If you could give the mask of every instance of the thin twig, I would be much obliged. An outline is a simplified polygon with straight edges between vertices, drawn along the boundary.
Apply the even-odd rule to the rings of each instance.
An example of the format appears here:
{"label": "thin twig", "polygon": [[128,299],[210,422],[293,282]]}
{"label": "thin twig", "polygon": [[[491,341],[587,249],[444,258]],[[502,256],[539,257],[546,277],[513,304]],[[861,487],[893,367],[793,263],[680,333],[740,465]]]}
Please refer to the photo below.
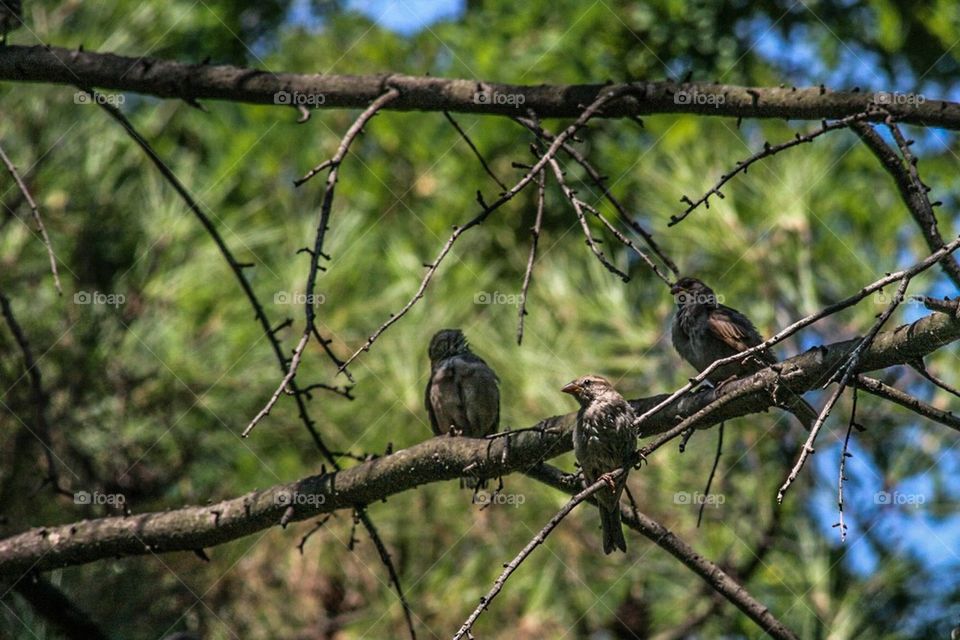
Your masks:
{"label": "thin twig", "polygon": [[849,451],[849,442],[854,428],[862,432],[863,428],[856,420],[857,402],[858,397],[856,385],[854,387],[852,397],[852,404],[850,416],[842,449],[838,477],[838,505],[839,521],[836,526],[840,527],[841,537],[841,542],[845,541],[848,528],[844,519],[843,484],[845,477],[846,458],[853,456]]}
{"label": "thin twig", "polygon": [[507,186],[496,176],[478,149],[464,130],[448,111],[443,112],[445,117],[458,132],[468,145],[482,166],[484,170],[500,187],[503,191],[507,191]]}
{"label": "thin twig", "polygon": [[59,295],[62,295],[62,289],[56,263],[56,259],[54,253],[51,242],[41,218],[38,206],[26,186],[13,163],[2,148],[0,146],[0,158],[26,200],[30,208],[48,256],[51,272],[53,276],[55,287]]}
{"label": "thin twig", "polygon": [[629,281],[629,276],[611,263],[597,245],[597,241],[592,234],[586,220],[585,209],[582,202],[576,196],[575,191],[568,186],[564,178],[563,172],[556,160],[551,157],[549,163],[565,197],[571,203],[585,237],[587,245],[603,266],[609,271],[620,278],[624,283]]}
{"label": "thin twig", "polygon": [[324,526],[335,514],[327,514],[327,515],[315,522],[313,527],[302,537],[300,542],[297,547],[302,557],[305,545],[310,537]]}
{"label": "thin twig", "polygon": [[302,334],[297,346],[294,350],[292,358],[288,369],[282,379],[280,384],[271,396],[266,404],[251,420],[241,434],[243,438],[248,437],[253,428],[265,417],[268,415],[279,399],[282,394],[287,393],[293,394],[293,392],[289,385],[295,376],[306,345],[309,339],[310,333],[307,331]]}
{"label": "thin twig", "polygon": [[[263,307],[244,273],[242,264],[237,261],[212,222],[184,186],[122,113],[106,101],[101,99],[92,89],[79,88],[92,96],[94,103],[99,105],[118,122],[147,155],[161,174],[167,180],[188,206],[214,241],[238,280],[255,313],[256,317],[271,345],[281,370],[287,374],[287,360],[276,333],[288,323],[283,323],[275,329],[270,322]],[[320,453],[335,470],[341,469],[336,458],[321,437],[307,408],[305,394],[300,392],[295,379],[288,382],[298,408],[298,415]],[[355,510],[372,538],[379,539],[379,535],[362,505],[356,505]],[[407,620],[408,626],[412,625],[411,609],[399,585],[396,590]],[[396,568],[387,563],[387,570],[396,585]]]}
{"label": "thin twig", "polygon": [[[745,578],[739,579],[727,573],[722,566],[707,559],[674,533],[642,512],[635,513],[625,505],[620,504],[621,518],[624,525],[638,532],[667,552],[702,579],[711,592],[719,594],[741,611],[770,636],[782,640],[796,640],[797,636],[774,616],[769,609],[750,594],[742,585]],[[576,494],[582,485],[579,480],[548,464],[541,464],[527,470],[525,474],[569,494]],[[760,559],[767,553],[777,526],[775,522],[769,526],[756,555],[751,555],[743,575],[748,576],[762,564]]]}
{"label": "thin twig", "polygon": [[725,197],[721,191],[722,187],[734,177],[740,173],[746,174],[752,164],[792,147],[811,142],[818,137],[830,131],[848,127],[852,124],[869,118],[875,114],[871,111],[860,112],[829,123],[824,121],[818,129],[806,134],[796,133],[792,140],[775,145],[766,142],[763,149],[742,161],[738,161],[735,168],[729,172],[722,175],[718,182],[696,201],[691,200],[688,196],[683,195],[680,200],[688,206],[681,214],[672,216],[667,226],[672,226],[682,221],[697,208],[702,205],[709,209],[709,198],[715,195],[721,199]]}
{"label": "thin twig", "polygon": [[462,226],[455,226],[454,230],[432,262],[426,265],[427,269],[416,292],[398,312],[393,314],[370,335],[363,345],[347,358],[342,368],[350,364],[363,352],[368,351],[375,341],[391,326],[404,316],[423,296],[426,288],[439,268],[442,261],[448,254],[459,237],[473,227],[482,223],[496,210],[509,201],[534,180],[547,163],[557,152],[565,140],[572,136],[592,118],[600,113],[603,106],[629,92],[624,88],[604,92],[580,114],[576,120],[558,135],[543,155],[513,187],[502,194],[492,204],[487,205],[478,192],[478,201],[481,208],[481,212]]}
{"label": "thin twig", "polygon": [[960,432],[960,417],[949,411],[941,410],[907,393],[886,384],[879,380],[863,375],[858,375],[855,382],[856,386],[876,396],[898,404],[922,416],[949,427]]}
{"label": "thin twig", "polygon": [[43,388],[41,371],[33,356],[33,352],[25,335],[14,314],[8,298],[0,291],[0,310],[23,356],[25,372],[30,381],[31,401],[34,411],[35,435],[42,445],[47,464],[47,476],[45,481],[51,484],[55,492],[67,495],[72,495],[60,486],[58,473],[49,424],[46,416],[47,410],[47,396]]}
{"label": "thin twig", "polygon": [[704,499],[700,504],[697,522],[697,529],[701,524],[702,518],[707,501],[707,496],[709,496],[712,484],[722,453],[723,436],[725,423],[721,423],[718,430],[717,446],[714,460],[706,485],[704,492]]}
{"label": "thin twig", "polygon": [[[313,247],[309,252],[310,260],[305,295],[305,325],[304,330],[289,362],[289,366],[280,383],[266,404],[251,420],[241,435],[246,438],[259,422],[268,415],[297,373],[305,349],[312,334],[316,336],[338,368],[338,372],[344,373],[353,382],[345,363],[335,356],[329,346],[329,341],[321,336],[316,327],[316,312],[314,301],[317,274],[321,269],[319,262],[324,255],[323,246],[329,222],[340,167],[348,152],[353,141],[359,136],[367,122],[375,116],[382,107],[401,95],[396,89],[391,88],[371,103],[355,120],[344,135],[333,157],[328,161],[317,166],[329,169],[320,208],[320,215]],[[295,184],[302,184],[318,172],[316,168]]]}
{"label": "thin twig", "polygon": [[[471,630],[475,622],[501,590],[508,579],[526,558],[532,553],[574,508],[600,489],[607,486],[608,481],[606,477],[598,480],[572,497],[523,548],[512,560],[504,565],[504,569],[485,596],[481,597],[480,602],[453,637],[453,640],[459,640],[465,637],[472,637]],[[619,469],[607,475],[610,479],[614,480],[624,473],[625,469]]]}
{"label": "thin twig", "polygon": [[842,366],[842,373],[837,387],[831,395],[811,428],[809,435],[794,466],[778,491],[777,498],[778,503],[782,503],[786,492],[798,476],[808,458],[814,451],[813,445],[830,412],[839,399],[847,385],[854,376],[862,354],[870,345],[879,331],[902,301],[912,276],[904,275],[901,280],[894,298],[871,328],[867,335],[858,343]]}
{"label": "thin twig", "polygon": [[915,370],[922,376],[935,385],[940,388],[955,396],[960,397],[960,389],[948,384],[930,372],[926,367],[924,362],[921,360],[911,364],[911,367]]}
{"label": "thin twig", "polygon": [[526,307],[527,296],[532,276],[536,255],[539,237],[541,232],[545,201],[545,173],[541,169],[537,178],[537,195],[536,216],[534,224],[531,230],[531,246],[522,286],[518,316],[517,345],[522,344],[525,318],[528,314]]}
{"label": "thin twig", "polygon": [[[612,193],[607,186],[605,177],[570,143],[566,142],[562,147],[565,153],[584,169],[591,181],[600,189],[603,196],[607,199],[617,212],[622,222],[626,224],[642,237],[647,245],[661,260],[674,275],[679,275],[679,270],[675,263],[662,251],[650,232],[632,218],[628,211]],[[553,139],[553,134],[542,128],[536,120],[524,118],[514,118],[517,122],[531,130],[534,134],[549,141]],[[669,284],[671,279],[654,267],[655,274]]]}

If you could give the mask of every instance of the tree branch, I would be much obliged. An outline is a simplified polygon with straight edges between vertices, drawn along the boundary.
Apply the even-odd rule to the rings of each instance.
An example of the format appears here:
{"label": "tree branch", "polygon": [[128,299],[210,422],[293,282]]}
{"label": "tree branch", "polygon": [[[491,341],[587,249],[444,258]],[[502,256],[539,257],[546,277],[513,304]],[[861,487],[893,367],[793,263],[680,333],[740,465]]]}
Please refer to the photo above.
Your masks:
{"label": "tree branch", "polygon": [[[865,111],[873,105],[880,105],[900,122],[960,130],[960,104],[942,100],[906,101],[887,104],[886,95],[853,91],[834,92],[822,87],[796,88],[765,88],[715,84],[660,82],[639,82],[626,85],[595,84],[581,85],[514,85],[478,82],[473,80],[409,76],[399,74],[354,76],[281,73],[224,65],[192,64],[154,58],[122,56],[40,45],[31,47],[8,46],[0,50],[0,80],[89,86],[184,100],[190,103],[206,99],[296,107],[292,96],[323,96],[310,102],[318,108],[363,108],[385,91],[387,81],[402,94],[389,108],[400,111],[467,112],[515,116],[532,109],[541,117],[576,117],[605,91],[622,89],[628,94],[604,110],[604,117],[630,117],[658,113],[692,113],[711,116],[805,120],[839,119]],[[886,115],[878,112],[874,120],[881,121]],[[689,100],[692,94],[706,99]]]}
{"label": "tree branch", "polygon": [[[211,505],[186,507],[172,511],[90,520],[50,527],[40,527],[0,540],[0,575],[20,574],[32,568],[41,571],[114,557],[197,549],[218,545],[279,524],[283,517],[286,522],[299,521],[359,504],[370,504],[424,484],[462,477],[464,468],[471,466],[471,474],[480,477],[496,477],[523,470],[572,449],[571,432],[576,415],[572,413],[543,420],[536,427],[491,440],[450,437],[439,437],[347,469],[273,487]],[[698,416],[691,426],[702,428],[774,406],[770,390],[779,384],[799,393],[817,387],[845,361],[862,340],[858,338],[816,348],[752,375],[726,384],[719,395],[716,389],[709,389],[673,400],[645,421],[643,436],[667,432],[688,417],[696,416],[703,408],[731,393],[738,396],[710,413]],[[912,362],[960,338],[960,319],[952,314],[934,313],[911,324],[878,334],[861,356],[858,373]],[[662,394],[631,402],[640,414],[660,404],[670,395]]]}
{"label": "tree branch", "polygon": [[[660,523],[644,514],[621,504],[621,519],[624,524],[647,538],[672,555],[705,581],[707,585],[741,610],[773,638],[794,639],[798,637],[771,614],[767,607],[754,598],[747,590],[717,564],[702,556],[693,548]],[[581,486],[571,476],[554,467],[545,464],[532,468],[527,475],[569,494],[576,494]]]}
{"label": "tree branch", "polygon": [[[931,203],[927,195],[928,189],[922,182],[916,171],[915,158],[909,151],[909,143],[902,136],[895,124],[890,123],[890,129],[904,154],[907,165],[873,128],[869,123],[857,122],[850,126],[870,150],[893,179],[904,203],[923,233],[924,239],[932,252],[944,247],[944,241],[939,231],[936,216]],[[954,257],[948,257],[939,264],[956,285],[960,287],[960,265]]]}

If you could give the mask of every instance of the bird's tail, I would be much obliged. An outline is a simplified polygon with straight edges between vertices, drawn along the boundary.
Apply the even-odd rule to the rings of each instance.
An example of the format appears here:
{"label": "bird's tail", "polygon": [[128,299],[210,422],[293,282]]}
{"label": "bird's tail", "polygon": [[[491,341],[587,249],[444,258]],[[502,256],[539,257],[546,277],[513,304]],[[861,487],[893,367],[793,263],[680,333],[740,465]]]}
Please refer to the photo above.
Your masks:
{"label": "bird's tail", "polygon": [[619,505],[615,504],[612,509],[607,509],[602,506],[600,508],[602,534],[603,538],[603,549],[605,554],[610,554],[616,549],[626,552],[626,544],[622,528]]}
{"label": "bird's tail", "polygon": [[788,400],[780,402],[779,405],[791,413],[799,420],[806,430],[810,431],[819,415],[819,412],[813,408],[810,404],[798,396],[793,396]]}

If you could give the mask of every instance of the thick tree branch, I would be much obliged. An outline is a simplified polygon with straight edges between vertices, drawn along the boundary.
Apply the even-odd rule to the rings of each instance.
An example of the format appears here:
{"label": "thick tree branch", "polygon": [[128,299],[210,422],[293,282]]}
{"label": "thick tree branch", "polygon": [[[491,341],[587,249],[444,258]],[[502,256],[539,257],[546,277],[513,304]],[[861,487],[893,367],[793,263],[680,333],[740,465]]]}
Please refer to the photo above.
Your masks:
{"label": "thick tree branch", "polygon": [[[32,568],[41,571],[113,557],[203,548],[228,542],[286,521],[300,521],[325,513],[372,503],[423,484],[459,478],[468,465],[478,477],[495,477],[526,469],[571,449],[571,434],[575,413],[545,419],[535,427],[507,437],[484,439],[439,437],[344,470],[254,492],[204,507],[193,506],[165,512],[107,518],[28,530],[0,541],[0,575],[19,575]],[[861,340],[857,338],[816,348],[742,379],[725,384],[720,395],[737,394],[736,398],[691,425],[702,428],[774,406],[770,390],[779,383],[798,393],[817,387],[844,363]],[[869,348],[863,352],[857,372],[866,372],[915,361],[960,338],[960,316],[935,312],[911,324],[878,334]],[[668,431],[684,419],[694,415],[718,398],[717,390],[709,389],[671,401],[644,423],[643,437]],[[639,414],[663,402],[668,393],[632,401]]]}
{"label": "thick tree branch", "polygon": [[[388,108],[400,111],[468,112],[516,116],[532,110],[542,117],[576,117],[605,91],[618,90],[618,85],[514,85],[481,83],[473,80],[399,75],[348,76],[282,73],[223,65],[192,64],[153,58],[136,58],[38,45],[32,47],[8,46],[0,50],[0,80],[88,86],[185,100],[189,103],[207,99],[296,107],[306,101],[318,108],[363,108],[385,91],[387,82],[402,93]],[[901,122],[960,130],[960,103],[939,100],[887,101],[888,94],[853,91],[833,92],[823,87],[797,88],[759,88],[714,84],[659,82],[633,82],[624,97],[604,109],[603,117],[628,117],[658,113],[691,113],[714,116],[808,120],[837,119],[860,113],[879,103],[886,111],[875,116],[878,122],[888,113]]]}
{"label": "thick tree branch", "polygon": [[[915,157],[910,154],[908,141],[904,140],[895,124],[891,123],[890,127],[906,157],[902,160],[874,129],[869,123],[857,122],[850,126],[870,150],[893,179],[904,203],[923,233],[924,238],[931,251],[935,251],[943,247],[945,243],[939,229],[933,205],[927,195],[928,189],[921,181],[915,166]],[[947,274],[956,285],[960,287],[960,265],[953,256],[944,259],[940,264]]]}

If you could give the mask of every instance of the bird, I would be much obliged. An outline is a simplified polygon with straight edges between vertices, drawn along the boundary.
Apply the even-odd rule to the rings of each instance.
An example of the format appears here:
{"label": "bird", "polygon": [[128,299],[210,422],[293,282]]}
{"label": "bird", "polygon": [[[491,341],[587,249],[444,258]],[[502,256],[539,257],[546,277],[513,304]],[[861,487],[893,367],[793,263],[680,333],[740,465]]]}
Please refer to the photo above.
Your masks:
{"label": "bird", "polygon": [[459,435],[475,438],[479,438],[495,433],[499,426],[500,410],[499,379],[490,366],[481,358],[472,352],[464,334],[460,329],[444,329],[437,332],[430,341],[428,353],[431,364],[431,370],[425,393],[425,407],[429,417],[432,430],[435,435]]}
{"label": "bird", "polygon": [[[586,485],[591,485],[600,479],[606,479],[608,486],[594,493],[600,512],[604,554],[610,554],[616,549],[626,552],[626,544],[622,529],[619,501],[626,483],[627,473],[635,450],[636,434],[634,427],[636,416],[634,409],[614,388],[608,380],[600,376],[586,375],[567,384],[560,390],[575,397],[580,406],[573,432],[574,453],[580,465]],[[619,469],[625,471],[613,480],[609,474]]]}
{"label": "bird", "polygon": [[[717,360],[737,354],[762,343],[763,339],[750,320],[737,310],[719,303],[713,290],[700,280],[690,277],[682,277],[673,284],[670,290],[675,298],[677,309],[672,325],[672,340],[674,348],[683,359],[701,372]],[[754,373],[778,361],[768,348],[748,357],[742,362],[734,362],[718,367],[706,377],[715,386],[720,386],[733,378]],[[790,397],[778,398],[777,405],[791,412],[809,431],[819,414],[810,404],[788,390],[785,395]]]}
{"label": "bird", "polygon": [[22,19],[22,8],[20,0],[0,0],[0,33],[2,33],[2,43],[5,47],[8,32],[17,28],[23,24]]}

